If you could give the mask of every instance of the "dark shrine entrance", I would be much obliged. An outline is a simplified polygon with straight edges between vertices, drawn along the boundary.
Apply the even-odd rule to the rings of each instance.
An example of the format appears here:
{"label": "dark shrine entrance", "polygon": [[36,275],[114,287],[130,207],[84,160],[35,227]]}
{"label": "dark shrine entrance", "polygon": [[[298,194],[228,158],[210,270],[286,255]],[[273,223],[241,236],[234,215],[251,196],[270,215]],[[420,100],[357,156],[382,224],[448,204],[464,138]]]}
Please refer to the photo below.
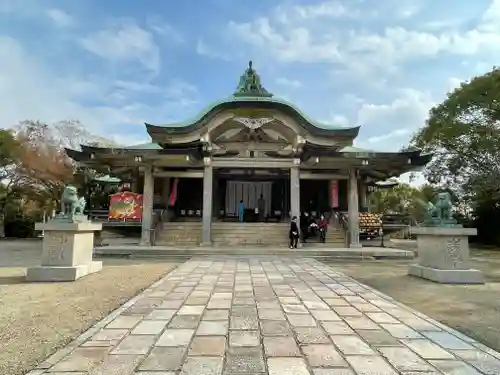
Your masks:
{"label": "dark shrine entrance", "polygon": [[[214,171],[213,185],[212,216],[222,221],[239,221],[238,206],[242,199],[245,209],[244,222],[254,222],[262,219],[255,211],[258,206],[258,201],[262,193],[265,204],[265,221],[278,222],[288,222],[291,204],[290,199],[290,176],[284,171],[277,175],[271,176],[253,175],[248,173],[235,174],[221,173]],[[174,220],[201,220],[203,201],[203,178],[179,178],[176,203],[174,209],[175,214]],[[318,216],[324,212],[330,212],[329,191],[329,180],[318,180],[300,179],[300,211],[309,213],[314,216]],[[347,191],[346,181],[339,181],[339,210],[347,210]]]}
{"label": "dark shrine entrance", "polygon": [[329,180],[300,180],[300,202],[301,212],[307,212],[314,216],[318,216],[324,212],[328,212],[332,209],[329,206]]}
{"label": "dark shrine entrance", "polygon": [[179,178],[178,181],[176,202],[174,208],[175,215],[174,219],[178,219],[182,220],[186,219],[195,220],[201,220],[203,201],[203,179],[199,178]]}
{"label": "dark shrine entrance", "polygon": [[243,222],[253,222],[263,220],[261,215],[259,219],[258,207],[258,202],[261,196],[264,201],[265,211],[263,215],[267,221],[275,221],[279,222],[288,220],[288,214],[290,210],[290,186],[288,177],[275,178],[251,177],[246,178],[241,176],[227,177],[220,176],[217,180],[214,192],[214,214],[217,214],[220,219],[226,221],[239,221],[239,205],[242,200],[245,209],[244,213]]}

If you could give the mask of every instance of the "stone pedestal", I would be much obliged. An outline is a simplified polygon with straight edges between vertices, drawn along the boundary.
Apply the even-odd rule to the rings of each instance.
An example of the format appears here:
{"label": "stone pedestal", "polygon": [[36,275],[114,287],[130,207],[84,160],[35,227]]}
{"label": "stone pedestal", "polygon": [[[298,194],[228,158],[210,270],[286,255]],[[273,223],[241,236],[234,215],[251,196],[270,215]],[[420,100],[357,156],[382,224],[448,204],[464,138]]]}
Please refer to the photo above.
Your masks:
{"label": "stone pedestal", "polygon": [[98,231],[102,229],[102,224],[93,223],[89,221],[79,222],[69,222],[53,220],[46,223],[37,223],[35,229],[44,231],[42,258],[41,266],[32,267],[27,270],[27,281],[37,281],[41,282],[56,281],[74,281],[88,274],[100,271],[102,268],[102,261],[92,261],[94,241],[94,231]]}
{"label": "stone pedestal", "polygon": [[444,284],[480,284],[484,283],[484,278],[482,273],[478,270],[470,269],[469,260],[469,251],[468,236],[472,236],[477,234],[477,229],[473,228],[464,228],[458,227],[413,227],[412,231],[417,237],[418,256],[417,263],[409,266],[408,274]]}

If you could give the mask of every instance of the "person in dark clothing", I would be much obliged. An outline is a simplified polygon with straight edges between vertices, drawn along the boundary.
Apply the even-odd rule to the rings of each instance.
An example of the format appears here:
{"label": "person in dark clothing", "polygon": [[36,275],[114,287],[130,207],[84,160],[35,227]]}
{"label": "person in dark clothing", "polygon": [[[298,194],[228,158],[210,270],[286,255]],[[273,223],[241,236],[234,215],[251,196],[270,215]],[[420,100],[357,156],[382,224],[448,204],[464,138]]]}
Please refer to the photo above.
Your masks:
{"label": "person in dark clothing", "polygon": [[307,212],[304,212],[301,217],[300,224],[302,235],[302,242],[305,243],[309,237],[309,230],[310,220],[309,216]]}
{"label": "person in dark clothing", "polygon": [[328,227],[328,222],[324,216],[325,215],[321,215],[318,225],[320,235],[320,239],[322,243],[325,243],[327,227]]}
{"label": "person in dark clothing", "polygon": [[297,225],[297,217],[294,216],[290,224],[289,236],[290,242],[290,249],[297,248],[299,236],[299,229]]}
{"label": "person in dark clothing", "polygon": [[258,212],[259,222],[264,222],[265,216],[266,202],[263,196],[263,194],[261,194],[259,200],[258,198],[257,204]]}

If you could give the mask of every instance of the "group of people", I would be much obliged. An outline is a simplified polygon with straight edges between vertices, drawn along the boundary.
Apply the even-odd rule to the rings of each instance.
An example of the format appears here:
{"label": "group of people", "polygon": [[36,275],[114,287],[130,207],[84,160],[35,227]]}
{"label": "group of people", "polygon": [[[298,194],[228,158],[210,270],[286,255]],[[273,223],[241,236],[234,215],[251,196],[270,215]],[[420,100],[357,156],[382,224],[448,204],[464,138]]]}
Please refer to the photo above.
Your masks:
{"label": "group of people", "polygon": [[[264,222],[265,220],[265,216],[266,202],[263,196],[263,194],[262,193],[257,201],[257,206],[255,209],[255,213],[258,214],[258,221],[260,222]],[[244,222],[245,210],[245,205],[243,200],[240,200],[238,206],[238,218],[240,222]]]}
{"label": "group of people", "polygon": [[[300,223],[300,229],[297,223],[297,217],[295,216],[292,218],[289,231],[290,248],[297,248],[299,239],[302,237],[302,243],[306,243],[309,238],[319,236],[320,242],[325,243],[328,221],[323,214],[319,219],[313,218],[307,211],[301,214]],[[254,212],[258,215],[258,219],[261,223],[265,221],[265,209],[266,203],[262,193],[257,201],[257,206]],[[238,207],[238,218],[240,222],[244,222],[245,206],[243,200],[240,200]]]}
{"label": "group of people", "polygon": [[297,222],[297,218],[295,215],[292,219],[289,230],[290,248],[297,248],[299,239],[302,234],[302,243],[306,243],[309,237],[313,237],[319,234],[320,242],[325,243],[327,227],[328,227],[328,220],[322,214],[318,220],[313,218],[306,212],[301,215],[300,224],[300,231]]}

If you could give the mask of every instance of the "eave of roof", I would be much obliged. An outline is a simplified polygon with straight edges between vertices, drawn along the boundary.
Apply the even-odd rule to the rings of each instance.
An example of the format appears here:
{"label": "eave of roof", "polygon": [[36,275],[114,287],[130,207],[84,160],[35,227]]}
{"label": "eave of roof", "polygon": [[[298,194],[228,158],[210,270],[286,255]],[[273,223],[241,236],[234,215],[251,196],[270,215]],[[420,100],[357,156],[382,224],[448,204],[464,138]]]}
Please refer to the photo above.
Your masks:
{"label": "eave of roof", "polygon": [[313,134],[321,136],[335,136],[342,135],[354,138],[358,135],[360,127],[343,127],[319,122],[310,118],[293,104],[283,100],[272,97],[231,96],[231,97],[212,103],[190,120],[176,123],[161,125],[157,125],[145,123],[149,134],[154,139],[156,134],[187,134],[197,130],[202,127],[214,116],[222,110],[229,108],[257,108],[268,107],[269,109],[278,107],[289,112],[300,119],[299,124]]}
{"label": "eave of roof", "polygon": [[104,183],[110,183],[114,184],[122,182],[120,181],[122,180],[116,177],[113,177],[109,175],[106,175],[104,176],[94,178],[93,182],[94,181]]}

